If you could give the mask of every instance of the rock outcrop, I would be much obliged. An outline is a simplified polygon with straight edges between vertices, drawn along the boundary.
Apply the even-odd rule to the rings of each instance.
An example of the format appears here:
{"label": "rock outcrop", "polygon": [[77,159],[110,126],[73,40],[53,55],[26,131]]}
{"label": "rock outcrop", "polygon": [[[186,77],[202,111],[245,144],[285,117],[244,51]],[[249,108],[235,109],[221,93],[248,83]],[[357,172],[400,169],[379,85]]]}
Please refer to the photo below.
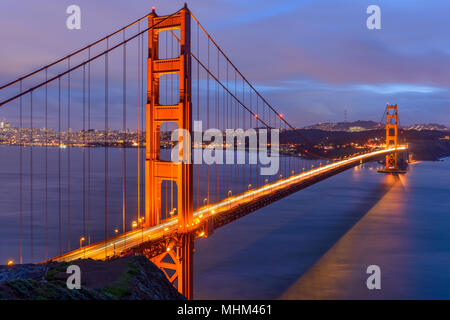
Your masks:
{"label": "rock outcrop", "polygon": [[[61,263],[51,262],[44,264],[30,264],[7,266],[0,266],[0,299],[29,300],[118,300],[176,300],[184,298],[170,283],[161,270],[146,258],[142,256],[129,256],[106,261],[99,261],[90,259],[73,261],[69,263]],[[66,273],[68,265],[76,265],[80,267],[81,273],[81,289],[69,289],[66,284],[67,278],[71,275]]]}

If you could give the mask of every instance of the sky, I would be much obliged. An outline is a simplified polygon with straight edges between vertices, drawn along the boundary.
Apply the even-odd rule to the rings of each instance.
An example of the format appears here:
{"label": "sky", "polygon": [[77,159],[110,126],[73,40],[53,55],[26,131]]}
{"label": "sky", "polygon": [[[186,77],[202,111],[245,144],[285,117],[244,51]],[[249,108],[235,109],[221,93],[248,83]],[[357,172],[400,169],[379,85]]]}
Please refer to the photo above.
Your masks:
{"label": "sky", "polygon": [[[320,122],[344,121],[344,109],[349,121],[362,120],[379,121],[386,102],[398,104],[401,124],[438,123],[450,126],[450,39],[447,34],[450,29],[450,2],[446,0],[421,1],[417,0],[292,0],[288,1],[196,0],[188,2],[188,6],[235,64],[269,101],[298,127]],[[4,83],[50,62],[94,41],[149,12],[153,5],[159,15],[170,14],[183,6],[184,1],[122,0],[90,0],[2,0],[0,4],[0,83]],[[81,30],[68,30],[65,24],[67,17],[66,8],[73,4],[80,6],[82,15]],[[369,30],[366,25],[367,16],[366,9],[373,3],[381,8],[381,30]]]}

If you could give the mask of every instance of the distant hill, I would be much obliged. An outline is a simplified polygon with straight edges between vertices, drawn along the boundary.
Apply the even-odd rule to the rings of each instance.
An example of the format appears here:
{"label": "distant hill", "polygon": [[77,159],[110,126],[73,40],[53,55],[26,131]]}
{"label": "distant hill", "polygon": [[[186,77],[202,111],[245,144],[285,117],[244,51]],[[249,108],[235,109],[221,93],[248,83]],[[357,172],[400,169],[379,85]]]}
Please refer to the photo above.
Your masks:
{"label": "distant hill", "polygon": [[327,123],[320,123],[310,126],[304,127],[304,129],[315,129],[327,131],[341,131],[354,132],[378,129],[382,127],[379,123],[372,121],[357,120],[359,121],[349,122]]}
{"label": "distant hill", "polygon": [[410,126],[405,126],[404,129],[409,130],[415,130],[419,131],[428,130],[432,130],[449,131],[450,129],[450,128],[443,125],[431,123],[429,124],[417,124]]}
{"label": "distant hill", "polygon": [[[335,131],[358,132],[363,131],[380,129],[385,127],[384,123],[382,124],[372,121],[357,120],[359,121],[347,122],[330,123],[328,122],[324,123],[320,123],[313,125],[304,127],[303,129],[314,129],[326,131]],[[444,125],[431,123],[429,124],[418,124],[407,126],[403,126],[403,129],[408,130],[418,130],[416,131],[430,130],[449,131],[450,129]]]}

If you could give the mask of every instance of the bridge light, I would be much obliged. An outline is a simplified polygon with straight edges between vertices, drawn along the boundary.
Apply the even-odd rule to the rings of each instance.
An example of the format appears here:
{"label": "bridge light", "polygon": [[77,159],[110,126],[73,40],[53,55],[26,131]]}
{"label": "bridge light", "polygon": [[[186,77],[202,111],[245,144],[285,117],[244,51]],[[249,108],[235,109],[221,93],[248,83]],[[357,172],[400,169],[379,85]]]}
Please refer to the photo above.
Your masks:
{"label": "bridge light", "polygon": [[85,237],[81,237],[80,240],[80,249],[82,246],[83,241],[85,241]]}
{"label": "bridge light", "polygon": [[7,265],[10,266],[12,266],[14,264],[14,260],[12,259],[11,259],[7,261]]}
{"label": "bridge light", "polygon": [[211,210],[211,213],[214,214],[215,214],[215,210]]}
{"label": "bridge light", "polygon": [[279,114],[279,117],[282,118],[283,118],[283,114]]}
{"label": "bridge light", "polygon": [[258,116],[257,113],[256,115],[255,113],[254,116],[257,120]]}
{"label": "bridge light", "polygon": [[169,228],[167,226],[165,229],[164,227],[164,231],[168,231]]}
{"label": "bridge light", "polygon": [[232,190],[228,190],[228,196],[229,198],[232,194]]}
{"label": "bridge light", "polygon": [[167,247],[166,251],[168,252],[172,249],[170,247]]}
{"label": "bridge light", "polygon": [[132,221],[132,226],[133,230],[135,228],[137,228],[138,224],[136,221]]}
{"label": "bridge light", "polygon": [[251,189],[252,185],[253,184],[249,184],[248,187],[248,189]]}
{"label": "bridge light", "polygon": [[203,237],[205,234],[205,233],[203,230],[199,235],[199,237]]}
{"label": "bridge light", "polygon": [[118,234],[119,230],[116,228],[114,231],[116,235]]}

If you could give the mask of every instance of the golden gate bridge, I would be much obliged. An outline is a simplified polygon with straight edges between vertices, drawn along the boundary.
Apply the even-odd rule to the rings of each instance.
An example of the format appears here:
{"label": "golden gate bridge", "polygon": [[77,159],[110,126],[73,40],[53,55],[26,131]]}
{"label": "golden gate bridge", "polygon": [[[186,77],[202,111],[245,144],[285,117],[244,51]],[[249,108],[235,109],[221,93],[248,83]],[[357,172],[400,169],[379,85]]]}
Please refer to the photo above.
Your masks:
{"label": "golden gate bridge", "polygon": [[[158,16],[155,10],[130,24],[56,61],[0,87],[0,112],[16,113],[18,127],[11,139],[18,149],[17,158],[18,193],[17,206],[19,243],[17,250],[20,263],[51,260],[68,261],[86,258],[107,259],[122,255],[143,254],[154,262],[187,299],[193,299],[193,256],[195,239],[209,237],[218,228],[313,184],[365,162],[386,158],[385,173],[399,173],[398,154],[408,149],[398,143],[397,105],[386,105],[386,147],[340,159],[331,159],[325,150],[315,147],[289,122],[288,118],[271,105],[240,71],[186,6],[168,16]],[[274,175],[259,175],[258,166],[239,163],[236,154],[232,156],[233,165],[203,165],[192,161],[192,153],[210,151],[212,145],[240,150],[246,159],[251,157],[250,141],[238,146],[211,139],[209,144],[193,145],[181,131],[195,134],[193,125],[197,120],[202,122],[201,136],[211,129],[224,131],[238,128],[247,133],[253,130],[261,137],[261,133],[291,130],[295,137],[281,140],[281,152],[290,151]],[[163,138],[171,135],[178,138],[178,156],[188,161],[172,162],[169,154],[175,143]],[[111,155],[120,158],[120,167],[112,166]],[[36,254],[36,242],[41,242],[46,251]],[[104,226],[101,233],[94,225],[100,218]],[[276,142],[266,140],[265,144],[274,152]],[[81,157],[75,156],[75,148],[81,148]],[[94,205],[102,197],[103,206]],[[94,149],[104,151],[100,159],[98,153]],[[25,259],[25,243],[29,254]]]}

